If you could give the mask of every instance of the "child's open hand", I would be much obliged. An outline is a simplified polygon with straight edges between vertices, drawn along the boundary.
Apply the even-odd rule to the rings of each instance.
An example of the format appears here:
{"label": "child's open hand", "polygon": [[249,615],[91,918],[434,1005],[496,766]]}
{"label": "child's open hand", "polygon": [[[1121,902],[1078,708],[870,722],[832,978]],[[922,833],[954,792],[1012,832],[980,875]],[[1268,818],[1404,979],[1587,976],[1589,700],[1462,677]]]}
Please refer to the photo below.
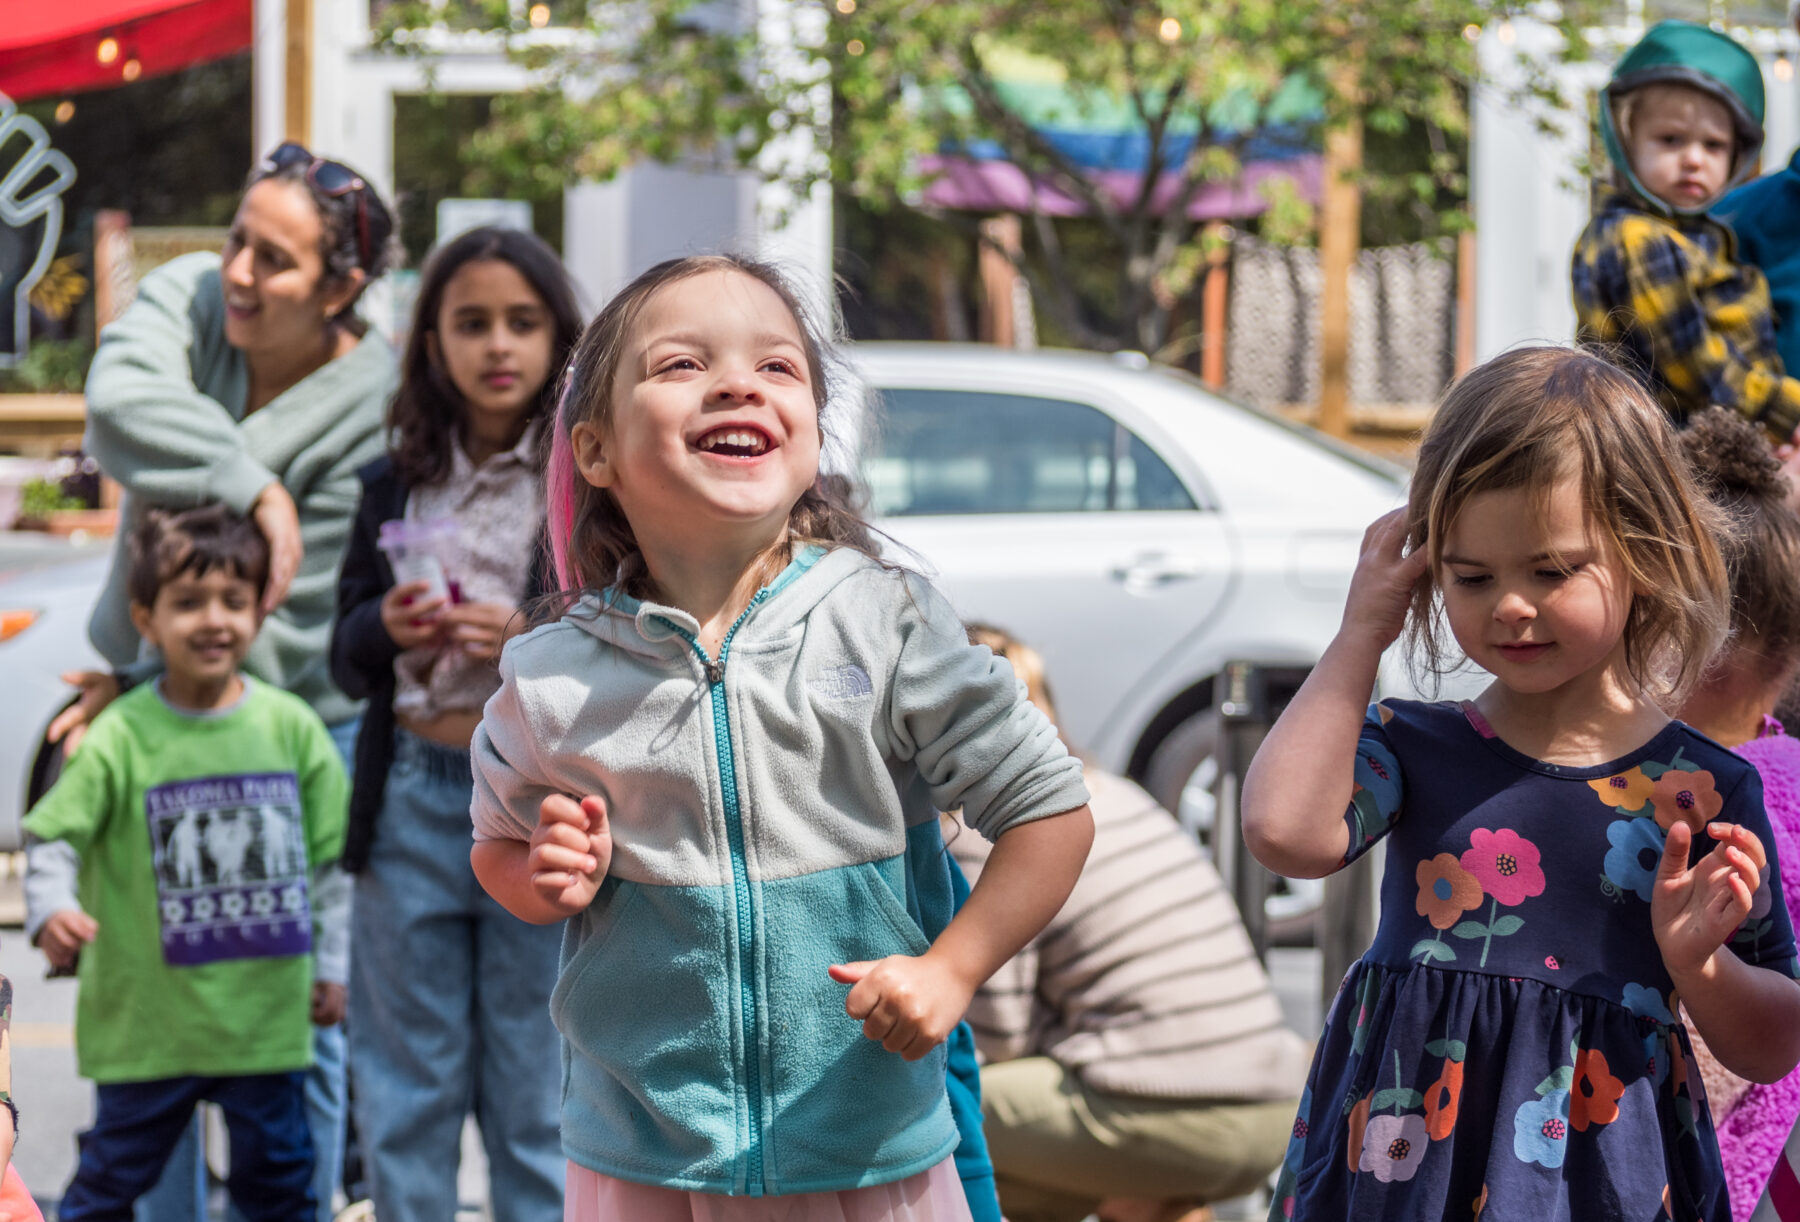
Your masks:
{"label": "child's open hand", "polygon": [[1669,829],[1652,896],[1652,925],[1665,965],[1673,977],[1700,971],[1748,915],[1768,859],[1757,835],[1740,825],[1718,822],[1707,824],[1707,833],[1719,843],[1693,867],[1687,866],[1694,831],[1686,823],[1677,821]]}
{"label": "child's open hand", "polygon": [[566,916],[581,912],[593,901],[610,865],[612,842],[605,801],[592,794],[579,800],[555,793],[541,802],[539,823],[531,838],[528,865],[532,885],[544,899]]}
{"label": "child's open hand", "polygon": [[1398,637],[1404,625],[1415,587],[1428,568],[1428,552],[1422,548],[1410,554],[1403,554],[1407,533],[1407,511],[1403,508],[1389,512],[1371,524],[1365,533],[1358,563],[1353,575],[1343,619],[1343,631],[1367,635],[1384,649]]}
{"label": "child's open hand", "polygon": [[916,1061],[946,1039],[966,1012],[975,988],[929,952],[922,956],[893,955],[877,961],[859,961],[830,967],[832,980],[853,985],[846,999],[846,1014],[862,1022],[864,1035],[909,1061]]}

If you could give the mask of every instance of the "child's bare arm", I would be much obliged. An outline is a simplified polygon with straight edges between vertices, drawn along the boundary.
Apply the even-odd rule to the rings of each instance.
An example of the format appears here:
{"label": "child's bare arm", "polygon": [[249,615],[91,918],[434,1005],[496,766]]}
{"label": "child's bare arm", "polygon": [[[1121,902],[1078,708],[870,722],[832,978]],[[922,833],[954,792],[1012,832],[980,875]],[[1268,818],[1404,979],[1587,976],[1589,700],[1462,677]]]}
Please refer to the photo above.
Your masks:
{"label": "child's bare arm", "polygon": [[1340,630],[1257,752],[1243,781],[1242,815],[1245,844],[1266,867],[1284,876],[1308,878],[1329,874],[1341,864],[1349,845],[1343,818],[1353,794],[1356,749],[1367,706],[1376,681],[1381,653],[1400,635],[1414,587],[1427,568],[1423,551],[1403,556],[1406,529],[1405,510],[1395,510],[1368,527]]}
{"label": "child's bare arm", "polygon": [[1024,947],[1059,911],[1080,874],[1093,839],[1093,820],[1086,805],[1061,814],[1016,826],[1000,834],[967,903],[923,956],[896,955],[878,961],[846,964],[831,968],[832,978],[854,985],[845,1001],[847,1014],[862,1021],[865,1035],[913,1061],[947,1038],[966,1010],[976,988]]}
{"label": "child's bare arm", "polygon": [[1722,1066],[1743,1077],[1763,1084],[1780,1080],[1800,1062],[1800,983],[1776,971],[1746,963],[1724,945],[1748,914],[1767,859],[1759,839],[1740,825],[1715,823],[1706,830],[1718,843],[1697,865],[1687,866],[1693,834],[1686,823],[1676,822],[1669,831],[1653,894],[1652,919],[1660,950],[1688,1017]]}
{"label": "child's bare arm", "polygon": [[610,865],[612,843],[605,804],[599,797],[590,795],[577,802],[566,795],[552,794],[541,802],[538,825],[529,841],[502,839],[475,842],[471,852],[471,864],[482,887],[510,913],[532,924],[550,924],[581,912],[593,901]]}

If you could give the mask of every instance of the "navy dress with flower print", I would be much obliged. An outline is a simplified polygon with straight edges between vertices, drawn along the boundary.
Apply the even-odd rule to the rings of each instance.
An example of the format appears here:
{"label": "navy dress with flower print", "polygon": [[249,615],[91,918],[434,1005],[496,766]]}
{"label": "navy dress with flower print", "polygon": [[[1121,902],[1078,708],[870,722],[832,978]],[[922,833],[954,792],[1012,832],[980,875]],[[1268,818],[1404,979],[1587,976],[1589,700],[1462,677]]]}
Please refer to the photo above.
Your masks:
{"label": "navy dress with flower print", "polygon": [[[1699,829],[1714,818],[1740,823],[1756,833],[1771,856],[1749,918],[1727,945],[1744,960],[1792,976],[1800,974],[1757,774],[1749,764],[1677,721],[1625,758],[1598,767],[1558,767],[1518,753],[1494,735],[1471,705],[1389,702],[1372,707],[1359,743],[1347,862],[1388,837],[1380,922],[1374,944],[1346,976],[1328,1017],[1277,1186],[1271,1218],[1628,1222],[1730,1222],[1724,1179],[1700,1080],[1650,924],[1651,891],[1667,829],[1678,818]],[[1714,843],[1701,833],[1695,858]]]}

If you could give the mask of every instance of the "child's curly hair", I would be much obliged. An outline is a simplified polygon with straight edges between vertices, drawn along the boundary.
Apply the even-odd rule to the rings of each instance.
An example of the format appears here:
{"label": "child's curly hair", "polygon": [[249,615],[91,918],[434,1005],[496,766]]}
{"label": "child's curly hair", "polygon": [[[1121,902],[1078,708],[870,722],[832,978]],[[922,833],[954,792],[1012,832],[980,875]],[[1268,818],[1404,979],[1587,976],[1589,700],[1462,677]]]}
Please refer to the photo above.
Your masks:
{"label": "child's curly hair", "polygon": [[1487,492],[1527,488],[1540,509],[1563,480],[1578,479],[1586,512],[1603,543],[1618,557],[1635,592],[1624,629],[1626,664],[1632,676],[1654,699],[1676,701],[1692,687],[1725,637],[1729,618],[1729,589],[1719,541],[1730,529],[1697,483],[1664,414],[1646,387],[1631,375],[1593,353],[1550,345],[1517,348],[1469,371],[1447,391],[1421,443],[1408,502],[1409,547],[1429,550],[1432,577],[1416,591],[1408,628],[1414,666],[1432,674],[1443,674],[1449,650],[1439,588],[1444,539],[1470,497]]}
{"label": "child's curly hair", "polygon": [[1800,658],[1800,517],[1789,504],[1790,487],[1781,465],[1758,428],[1725,408],[1713,407],[1695,417],[1678,439],[1702,489],[1728,518],[1733,528],[1723,547],[1731,592],[1731,651],[1760,657],[1773,672],[1783,670]]}

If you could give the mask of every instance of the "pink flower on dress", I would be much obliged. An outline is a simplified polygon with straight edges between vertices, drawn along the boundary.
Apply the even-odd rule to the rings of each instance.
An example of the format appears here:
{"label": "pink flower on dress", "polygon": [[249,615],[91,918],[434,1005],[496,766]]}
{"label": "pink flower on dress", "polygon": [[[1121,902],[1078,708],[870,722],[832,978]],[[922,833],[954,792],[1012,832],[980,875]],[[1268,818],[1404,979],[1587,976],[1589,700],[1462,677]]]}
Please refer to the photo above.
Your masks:
{"label": "pink flower on dress", "polygon": [[1471,848],[1462,854],[1459,864],[1481,883],[1483,890],[1501,904],[1514,907],[1526,898],[1542,894],[1546,880],[1540,865],[1540,851],[1536,846],[1510,829],[1499,830],[1477,829],[1471,835]]}

